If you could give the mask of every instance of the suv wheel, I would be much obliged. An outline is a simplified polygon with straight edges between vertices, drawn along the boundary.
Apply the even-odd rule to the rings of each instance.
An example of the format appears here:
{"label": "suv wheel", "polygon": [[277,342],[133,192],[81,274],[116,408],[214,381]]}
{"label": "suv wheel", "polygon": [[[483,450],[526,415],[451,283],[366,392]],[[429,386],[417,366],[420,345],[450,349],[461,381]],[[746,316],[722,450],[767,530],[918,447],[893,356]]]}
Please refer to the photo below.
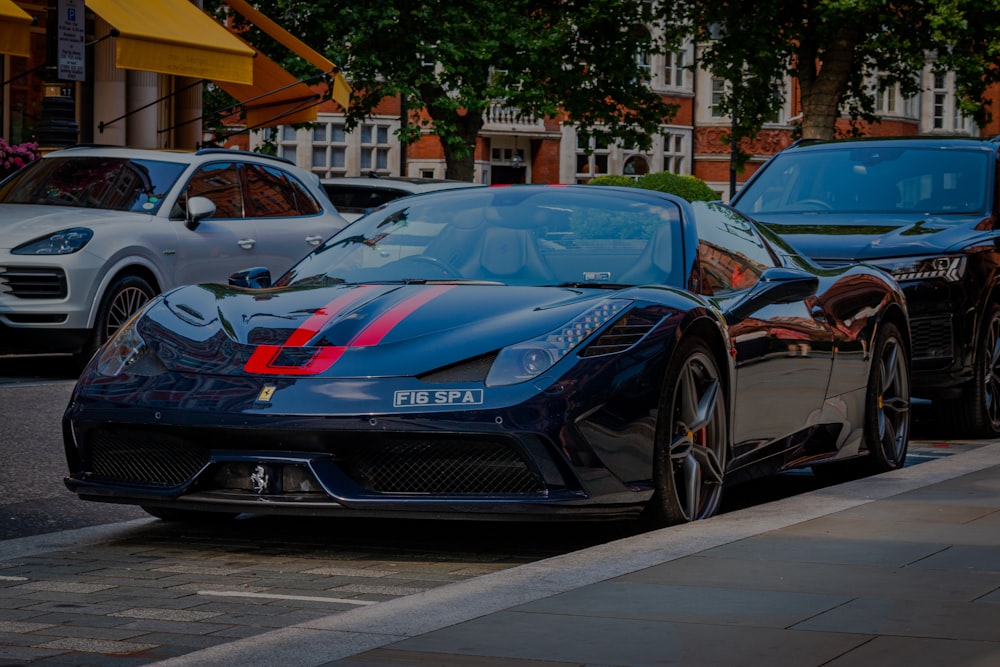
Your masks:
{"label": "suv wheel", "polygon": [[90,338],[78,355],[78,360],[81,366],[87,363],[101,346],[115,334],[118,330],[138,309],[157,293],[148,282],[137,276],[126,275],[118,278],[113,282],[102,299],[93,331]]}
{"label": "suv wheel", "polygon": [[992,305],[988,310],[978,337],[975,356],[974,379],[963,391],[961,398],[953,403],[951,413],[956,415],[961,431],[971,437],[995,437],[1000,435],[1000,306]]}

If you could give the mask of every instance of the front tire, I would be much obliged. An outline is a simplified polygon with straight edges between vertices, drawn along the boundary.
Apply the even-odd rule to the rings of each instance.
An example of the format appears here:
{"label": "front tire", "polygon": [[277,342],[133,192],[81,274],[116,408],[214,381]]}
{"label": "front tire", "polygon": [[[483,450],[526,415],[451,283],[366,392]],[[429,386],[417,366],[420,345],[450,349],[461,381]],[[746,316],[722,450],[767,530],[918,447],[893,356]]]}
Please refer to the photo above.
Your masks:
{"label": "front tire", "polygon": [[669,366],[659,407],[653,473],[654,494],[645,509],[643,518],[652,527],[662,527],[708,518],[716,513],[721,502],[727,453],[727,421],[724,388],[718,365],[709,347],[699,339],[685,339],[678,347]]}

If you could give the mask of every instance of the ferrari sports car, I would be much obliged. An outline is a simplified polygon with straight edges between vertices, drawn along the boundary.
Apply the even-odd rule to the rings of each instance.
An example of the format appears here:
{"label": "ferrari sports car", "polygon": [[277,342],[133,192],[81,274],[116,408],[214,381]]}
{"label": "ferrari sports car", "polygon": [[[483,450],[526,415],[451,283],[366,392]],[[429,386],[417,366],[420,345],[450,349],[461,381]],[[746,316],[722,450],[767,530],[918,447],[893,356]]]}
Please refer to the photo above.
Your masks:
{"label": "ferrari sports car", "polygon": [[136,504],[167,520],[221,519],[248,514],[514,519],[639,518],[655,527],[701,519],[716,514],[726,485],[792,468],[809,467],[836,480],[902,467],[909,439],[910,341],[903,295],[886,272],[862,264],[820,269],[748,218],[719,203],[691,203],[667,194],[633,188],[529,185],[443,191],[390,203],[343,229],[274,281],[263,267],[241,271],[226,284],[203,284],[177,288],[151,300],[97,353],[77,383],[63,420],[70,489],[85,500]]}

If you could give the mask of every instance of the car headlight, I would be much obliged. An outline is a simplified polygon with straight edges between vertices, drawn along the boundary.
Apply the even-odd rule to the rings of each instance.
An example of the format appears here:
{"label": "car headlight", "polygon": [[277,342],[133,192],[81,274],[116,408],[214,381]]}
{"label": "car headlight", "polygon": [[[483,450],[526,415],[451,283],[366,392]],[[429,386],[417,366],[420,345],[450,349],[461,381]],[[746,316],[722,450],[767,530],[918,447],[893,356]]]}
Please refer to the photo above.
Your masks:
{"label": "car headlight", "polygon": [[614,318],[632,303],[628,300],[612,299],[603,302],[571,320],[554,331],[534,339],[509,346],[501,350],[493,364],[486,380],[486,386],[503,386],[523,382],[541,375],[587,339],[598,329]]}
{"label": "car headlight", "polygon": [[146,344],[136,326],[137,317],[133,316],[104,346],[99,353],[96,369],[97,373],[103,376],[112,377],[120,375],[137,360],[146,348]]}
{"label": "car headlight", "polygon": [[81,227],[63,230],[21,245],[11,250],[11,254],[22,255],[62,255],[74,253],[83,248],[93,237],[93,230]]}
{"label": "car headlight", "polygon": [[897,282],[932,279],[942,279],[948,282],[958,282],[964,274],[966,263],[966,256],[958,255],[928,257],[888,259],[872,261],[870,263],[889,272]]}

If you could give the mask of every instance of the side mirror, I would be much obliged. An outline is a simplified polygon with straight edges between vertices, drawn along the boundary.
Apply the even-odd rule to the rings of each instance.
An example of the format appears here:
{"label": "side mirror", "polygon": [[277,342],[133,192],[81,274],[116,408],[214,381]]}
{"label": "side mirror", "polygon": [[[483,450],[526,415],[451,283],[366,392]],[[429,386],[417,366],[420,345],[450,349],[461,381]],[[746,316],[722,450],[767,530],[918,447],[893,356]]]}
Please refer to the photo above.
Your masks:
{"label": "side mirror", "polygon": [[200,196],[190,197],[187,201],[186,210],[185,225],[192,230],[196,229],[201,220],[214,215],[216,208],[215,204],[210,199]]}
{"label": "side mirror", "polygon": [[767,305],[800,301],[816,294],[820,280],[810,273],[794,268],[775,267],[765,270],[756,284],[725,313],[726,320],[732,323],[741,321],[754,312]]}
{"label": "side mirror", "polygon": [[239,271],[230,275],[228,282],[229,286],[253,289],[262,289],[271,287],[271,275],[268,269],[264,267],[256,267]]}

